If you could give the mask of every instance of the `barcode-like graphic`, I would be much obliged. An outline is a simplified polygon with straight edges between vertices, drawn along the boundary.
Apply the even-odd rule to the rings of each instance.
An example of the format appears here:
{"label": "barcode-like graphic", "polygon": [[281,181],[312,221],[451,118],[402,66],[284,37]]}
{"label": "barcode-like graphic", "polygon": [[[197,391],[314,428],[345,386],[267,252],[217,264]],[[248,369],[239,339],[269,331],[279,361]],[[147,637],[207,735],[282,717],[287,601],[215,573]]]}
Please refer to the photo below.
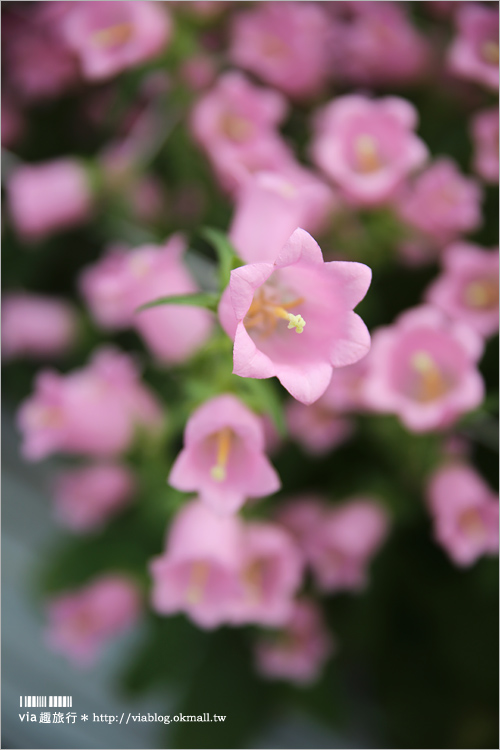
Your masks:
{"label": "barcode-like graphic", "polygon": [[[23,699],[24,701],[24,707],[31,708],[47,707],[47,696],[24,696],[20,696],[20,706],[23,707]],[[56,708],[65,707],[69,708],[72,707],[72,696],[48,696],[48,706]]]}

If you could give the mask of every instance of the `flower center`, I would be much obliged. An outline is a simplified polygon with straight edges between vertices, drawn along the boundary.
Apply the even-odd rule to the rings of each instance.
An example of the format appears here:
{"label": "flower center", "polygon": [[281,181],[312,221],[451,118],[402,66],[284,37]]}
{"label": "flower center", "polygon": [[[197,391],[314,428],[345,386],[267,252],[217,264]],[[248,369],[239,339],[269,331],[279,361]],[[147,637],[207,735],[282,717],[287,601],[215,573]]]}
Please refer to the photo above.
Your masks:
{"label": "flower center", "polygon": [[265,56],[277,59],[288,58],[290,50],[287,44],[279,37],[273,34],[264,34],[262,38],[261,49]]}
{"label": "flower center", "polygon": [[32,428],[37,429],[45,429],[43,428],[56,429],[62,427],[64,423],[63,411],[59,407],[53,406],[38,406],[32,408],[29,413],[29,418]]}
{"label": "flower center", "polygon": [[267,336],[271,334],[275,329],[279,320],[282,319],[288,321],[287,329],[295,329],[296,333],[302,333],[306,324],[306,322],[300,314],[294,314],[288,311],[289,308],[296,307],[304,302],[304,298],[297,298],[286,302],[280,301],[275,290],[271,290],[261,287],[255,294],[250,307],[244,321],[245,329],[255,329],[260,333]]}
{"label": "flower center", "polygon": [[499,61],[499,43],[490,40],[483,43],[481,47],[481,55],[484,61],[490,64],[494,65],[498,65]]}
{"label": "flower center", "polygon": [[199,603],[203,596],[207,581],[209,572],[209,565],[205,562],[198,561],[193,563],[191,567],[189,581],[186,593],[186,599],[189,604],[194,605]]}
{"label": "flower center", "polygon": [[445,394],[449,389],[449,384],[438,367],[436,363],[429,353],[425,351],[416,351],[411,358],[411,366],[414,372],[417,373],[417,380],[415,386],[414,397],[419,401],[425,403],[437,399]]}
{"label": "flower center", "polygon": [[210,473],[212,478],[219,482],[225,481],[227,474],[227,464],[231,447],[233,433],[230,428],[224,428],[216,434],[217,449],[216,456],[216,461],[215,465],[211,467]]}
{"label": "flower center", "polygon": [[382,166],[377,142],[373,137],[367,134],[362,134],[356,138],[354,146],[355,156],[358,170],[363,173],[371,173],[379,170]]}
{"label": "flower center", "polygon": [[487,278],[482,280],[477,280],[468,284],[465,290],[465,302],[469,307],[481,309],[492,309],[498,307],[499,295],[498,279],[494,278]]}
{"label": "flower center", "polygon": [[255,560],[243,571],[242,579],[248,599],[254,603],[256,603],[261,599],[263,591],[263,579],[265,567],[265,562],[262,560]]}
{"label": "flower center", "polygon": [[111,48],[120,46],[129,41],[133,34],[133,28],[132,24],[123,22],[125,23],[119,23],[112,26],[95,31],[92,35],[92,40],[96,46],[104,48]]}
{"label": "flower center", "polygon": [[485,525],[477,509],[473,508],[469,508],[460,515],[458,520],[458,524],[461,530],[471,538],[479,541],[485,536]]}
{"label": "flower center", "polygon": [[229,113],[225,113],[221,118],[220,125],[221,132],[231,140],[240,143],[244,142],[250,139],[254,133],[254,127],[252,123],[243,117]]}

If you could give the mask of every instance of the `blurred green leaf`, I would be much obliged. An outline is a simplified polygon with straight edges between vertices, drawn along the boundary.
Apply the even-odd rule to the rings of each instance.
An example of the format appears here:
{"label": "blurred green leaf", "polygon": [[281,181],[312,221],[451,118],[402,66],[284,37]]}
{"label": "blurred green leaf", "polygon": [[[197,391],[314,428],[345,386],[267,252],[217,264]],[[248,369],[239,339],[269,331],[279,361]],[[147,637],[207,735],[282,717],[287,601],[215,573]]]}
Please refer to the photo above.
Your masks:
{"label": "blurred green leaf", "polygon": [[231,270],[239,265],[242,265],[242,261],[237,255],[235,250],[225,233],[218,229],[210,227],[203,227],[200,231],[201,236],[213,247],[216,252],[219,263],[219,275],[221,290],[225,289],[229,283]]}
{"label": "blurred green leaf", "polygon": [[158,298],[142,305],[136,309],[136,313],[158,306],[167,305],[180,305],[200,307],[216,312],[220,297],[216,293],[202,292],[183,295],[176,295]]}

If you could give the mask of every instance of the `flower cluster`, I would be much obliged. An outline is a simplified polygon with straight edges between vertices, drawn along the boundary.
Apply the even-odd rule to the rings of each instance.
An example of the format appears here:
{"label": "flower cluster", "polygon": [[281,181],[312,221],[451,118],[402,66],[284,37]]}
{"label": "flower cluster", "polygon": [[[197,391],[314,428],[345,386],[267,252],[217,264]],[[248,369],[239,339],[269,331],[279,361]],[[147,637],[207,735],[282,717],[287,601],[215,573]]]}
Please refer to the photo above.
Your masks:
{"label": "flower cluster", "polygon": [[[327,662],[356,628],[351,623],[335,636],[338,601],[362,601],[368,588],[397,570],[408,530],[424,535],[424,513],[432,520],[435,541],[447,554],[440,563],[427,533],[432,563],[464,568],[498,551],[498,498],[488,484],[495,385],[491,360],[498,323],[498,252],[490,226],[498,174],[498,9],[490,3],[304,2],[214,3],[83,2],[5,8],[2,142],[5,150],[7,272],[2,310],[2,347],[25,461],[38,461],[57,454],[64,461],[50,487],[55,519],[75,535],[89,535],[111,550],[98,574],[67,576],[75,585],[49,597],[46,644],[78,665],[92,664],[105,644],[144,616],[157,623],[181,613],[203,631],[226,626],[248,632],[257,674],[308,685],[329,674]],[[55,141],[39,149],[36,135],[47,115],[58,119]],[[44,361],[29,393],[24,385],[34,372],[24,360]]]}

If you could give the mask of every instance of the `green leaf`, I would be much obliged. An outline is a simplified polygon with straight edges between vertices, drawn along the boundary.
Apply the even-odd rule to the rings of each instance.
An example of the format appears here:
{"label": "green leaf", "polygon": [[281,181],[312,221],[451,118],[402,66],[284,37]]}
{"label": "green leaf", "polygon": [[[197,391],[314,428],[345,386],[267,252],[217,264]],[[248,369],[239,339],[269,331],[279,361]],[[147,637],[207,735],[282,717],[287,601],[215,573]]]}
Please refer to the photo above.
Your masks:
{"label": "green leaf", "polygon": [[218,294],[206,292],[197,293],[182,295],[176,295],[158,298],[142,305],[136,309],[136,313],[155,307],[169,304],[174,305],[182,305],[200,307],[216,312],[220,298]]}
{"label": "green leaf", "polygon": [[200,233],[203,238],[213,247],[217,255],[219,263],[219,275],[221,290],[225,289],[229,282],[231,270],[237,266],[242,265],[242,261],[237,255],[235,250],[225,233],[218,229],[210,227],[203,227]]}

